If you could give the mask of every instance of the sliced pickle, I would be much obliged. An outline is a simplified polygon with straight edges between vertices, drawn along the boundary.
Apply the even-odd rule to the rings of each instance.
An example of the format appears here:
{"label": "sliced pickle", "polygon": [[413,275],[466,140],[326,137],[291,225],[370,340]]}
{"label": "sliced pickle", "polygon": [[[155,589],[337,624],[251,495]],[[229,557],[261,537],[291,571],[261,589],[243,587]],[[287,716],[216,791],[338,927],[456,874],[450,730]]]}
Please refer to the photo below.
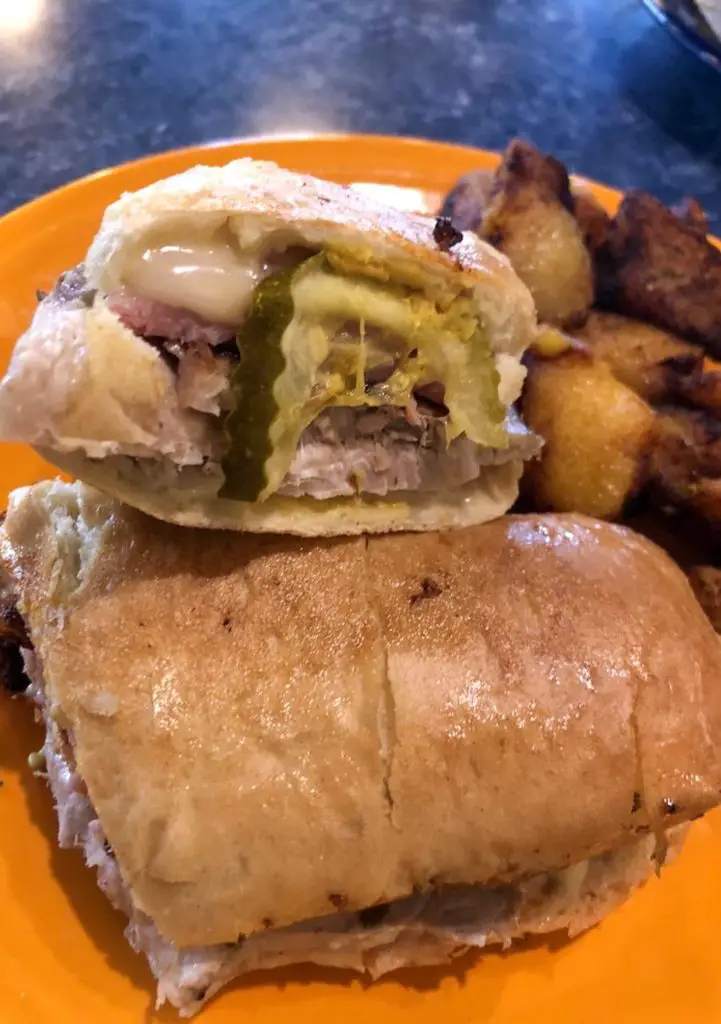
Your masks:
{"label": "sliced pickle", "polygon": [[[223,463],[225,478],[219,497],[245,501],[262,501],[278,489],[292,461],[302,432],[328,405],[407,405],[417,384],[439,381],[444,385],[448,410],[447,435],[449,441],[462,433],[477,444],[503,449],[509,444],[504,424],[506,410],[498,395],[499,377],[489,343],[466,298],[458,297],[447,310],[440,310],[423,295],[358,277],[346,277],[334,269],[322,253],[267,278],[254,291],[250,313],[237,338],[240,362],[229,383],[234,406],[224,423],[229,445]],[[365,372],[390,363],[394,368],[388,379],[376,385],[365,386]],[[360,324],[357,340],[342,330],[347,321]],[[366,338],[366,324],[373,335]]]}
{"label": "sliced pickle", "polygon": [[511,444],[505,426],[506,409],[499,397],[500,378],[490,346],[481,328],[477,326],[470,338],[465,339],[454,331],[447,330],[420,347],[425,363],[426,380],[442,381],[445,391],[444,403],[450,412],[445,436],[449,442],[462,434],[481,446],[504,449]]}
{"label": "sliced pickle", "polygon": [[261,500],[275,489],[287,468],[278,466],[291,439],[295,441],[290,454],[291,459],[300,433],[304,410],[309,402],[319,368],[328,353],[328,337],[321,329],[303,325],[294,320],[295,311],[292,288],[295,277],[304,269],[289,268],[267,278],[255,289],[249,317],[236,336],[241,360],[230,381],[234,404],[224,423],[229,445],[222,466],[226,478],[218,496],[235,500],[252,501]]}

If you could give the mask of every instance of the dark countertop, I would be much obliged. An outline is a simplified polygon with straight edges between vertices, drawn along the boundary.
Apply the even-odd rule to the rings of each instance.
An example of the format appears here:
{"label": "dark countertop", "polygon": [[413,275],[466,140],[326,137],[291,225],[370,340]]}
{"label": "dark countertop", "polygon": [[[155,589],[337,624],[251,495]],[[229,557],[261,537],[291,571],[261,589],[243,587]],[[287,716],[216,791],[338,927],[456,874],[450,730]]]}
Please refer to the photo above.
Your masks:
{"label": "dark countertop", "polygon": [[721,77],[671,40],[637,0],[358,0],[344,4],[329,0],[30,0],[17,4],[17,21],[37,10],[38,22],[22,31],[9,25],[10,13],[0,16],[0,211],[90,171],[151,152],[198,142],[268,132],[319,130],[419,135],[499,149],[517,132],[566,161],[576,171],[620,187],[639,186],[673,202],[683,194],[696,194],[710,211],[715,229],[721,232]]}

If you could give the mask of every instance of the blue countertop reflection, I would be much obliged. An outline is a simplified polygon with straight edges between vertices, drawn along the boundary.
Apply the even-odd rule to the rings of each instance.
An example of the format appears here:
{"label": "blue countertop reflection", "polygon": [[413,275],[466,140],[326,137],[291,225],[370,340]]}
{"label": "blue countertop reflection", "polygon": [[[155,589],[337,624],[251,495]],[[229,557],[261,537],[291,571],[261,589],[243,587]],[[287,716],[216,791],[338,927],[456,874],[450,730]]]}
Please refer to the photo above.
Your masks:
{"label": "blue countertop reflection", "polygon": [[693,193],[708,207],[714,228],[721,231],[721,76],[676,45],[637,0],[357,0],[343,4],[328,0],[49,0],[0,0],[0,209],[6,209],[97,168],[172,147],[253,133],[319,130],[419,135],[500,149],[512,135],[521,134],[563,159],[575,170],[619,187],[640,186],[671,202]]}

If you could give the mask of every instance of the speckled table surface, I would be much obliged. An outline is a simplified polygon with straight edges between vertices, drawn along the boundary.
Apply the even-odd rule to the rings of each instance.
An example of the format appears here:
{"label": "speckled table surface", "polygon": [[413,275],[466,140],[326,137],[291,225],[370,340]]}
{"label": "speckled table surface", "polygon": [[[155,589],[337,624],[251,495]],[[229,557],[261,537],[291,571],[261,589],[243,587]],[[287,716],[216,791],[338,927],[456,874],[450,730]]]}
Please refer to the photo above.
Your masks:
{"label": "speckled table surface", "polygon": [[166,148],[253,133],[319,130],[419,135],[498,149],[519,132],[566,161],[574,170],[617,186],[646,188],[668,201],[692,192],[710,211],[714,228],[721,231],[721,76],[678,47],[637,0],[347,0],[37,0],[17,0],[0,11],[0,211],[95,169]]}

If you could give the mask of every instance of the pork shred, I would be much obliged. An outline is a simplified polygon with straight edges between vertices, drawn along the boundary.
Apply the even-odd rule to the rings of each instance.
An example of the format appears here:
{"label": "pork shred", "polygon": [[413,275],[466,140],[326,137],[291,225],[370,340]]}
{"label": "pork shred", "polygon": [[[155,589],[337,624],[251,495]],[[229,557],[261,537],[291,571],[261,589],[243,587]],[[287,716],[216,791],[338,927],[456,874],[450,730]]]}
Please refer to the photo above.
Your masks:
{"label": "pork shred", "polygon": [[198,342],[184,343],[168,341],[162,343],[162,350],[176,362],[178,395],[181,407],[216,416],[221,414],[223,397],[228,392],[230,376],[233,368],[233,361],[229,355],[215,354],[208,344]]}
{"label": "pork shred", "polygon": [[384,496],[396,491],[427,493],[459,488],[479,478],[484,467],[532,457],[540,452],[541,440],[527,428],[512,409],[506,422],[510,443],[507,449],[482,448],[462,435],[446,445],[443,421],[424,405],[414,403],[412,413],[390,406],[365,409],[333,408],[322,413],[303,433],[296,454],[278,493],[290,497],[308,496],[318,499],[355,495],[360,493]]}

